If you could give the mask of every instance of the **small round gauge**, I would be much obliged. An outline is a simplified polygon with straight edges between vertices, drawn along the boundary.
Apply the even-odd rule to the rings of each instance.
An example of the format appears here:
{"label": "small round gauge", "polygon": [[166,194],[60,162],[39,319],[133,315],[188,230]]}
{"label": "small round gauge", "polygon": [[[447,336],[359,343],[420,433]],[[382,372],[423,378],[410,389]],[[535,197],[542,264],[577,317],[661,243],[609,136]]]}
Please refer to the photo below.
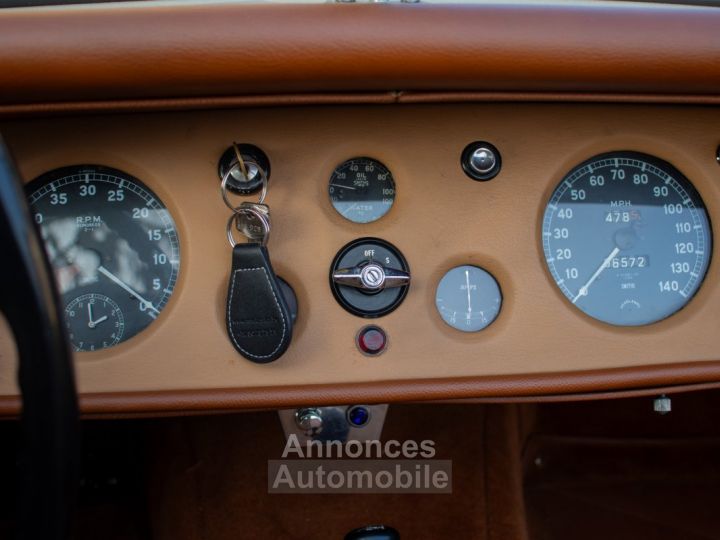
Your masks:
{"label": "small round gauge", "polygon": [[120,308],[115,302],[106,296],[94,293],[89,293],[76,298],[69,303],[64,311],[71,341],[78,351],[92,351],[113,346],[119,342],[122,338],[125,327],[124,317]]}
{"label": "small round gauge", "polygon": [[395,184],[391,173],[383,164],[376,160],[364,157],[350,159],[338,166],[331,175],[329,186],[329,193],[331,202],[336,211],[345,218],[355,223],[369,223],[377,220],[384,216],[391,208],[395,199]]}
{"label": "small round gauge", "polygon": [[543,248],[549,270],[559,288],[572,304],[593,318],[618,326],[636,326],[650,324],[668,317],[685,306],[699,289],[709,265],[712,248],[712,233],[706,209],[700,196],[688,179],[670,164],[652,156],[634,152],[614,152],[597,156],[573,168],[555,190],[545,210],[542,231]]}
{"label": "small round gauge", "polygon": [[101,166],[90,165],[63,168],[46,173],[29,184],[27,190],[34,218],[40,229],[66,310],[65,314],[73,346],[78,351],[91,351],[110,347],[131,338],[149,326],[167,304],[177,281],[180,257],[176,226],[166,207],[150,189],[137,179],[121,171]]}
{"label": "small round gauge", "polygon": [[458,330],[466,332],[476,332],[482,330],[491,324],[498,317],[502,303],[502,296],[498,283],[490,273],[476,266],[465,265],[456,267],[447,272],[439,282],[436,293],[436,307],[443,320],[450,326]]}

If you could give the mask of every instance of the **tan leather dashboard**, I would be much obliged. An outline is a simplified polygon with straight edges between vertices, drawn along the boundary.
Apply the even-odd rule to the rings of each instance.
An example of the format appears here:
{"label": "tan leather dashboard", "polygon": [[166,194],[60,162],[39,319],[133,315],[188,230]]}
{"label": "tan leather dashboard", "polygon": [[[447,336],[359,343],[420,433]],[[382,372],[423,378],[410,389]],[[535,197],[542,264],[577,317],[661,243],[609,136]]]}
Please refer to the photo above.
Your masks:
{"label": "tan leather dashboard", "polygon": [[[76,355],[79,384],[89,411],[153,410],[288,405],[311,401],[386,401],[401,399],[556,394],[720,381],[720,332],[720,270],[714,261],[699,293],[684,310],[659,323],[639,328],[617,328],[595,321],[572,308],[553,283],[545,265],[539,236],[542,212],[552,190],[571,167],[593,155],[612,150],[633,150],[653,154],[672,163],[695,183],[715,224],[720,220],[720,167],[715,159],[720,111],[712,107],[563,104],[469,104],[299,107],[6,120],[0,127],[27,180],[61,165],[98,163],[121,169],[142,180],[162,198],[178,223],[182,257],[179,281],[168,307],[146,332],[112,349]],[[283,358],[269,365],[252,364],[239,356],[228,342],[223,317],[231,254],[224,232],[228,213],[219,196],[216,166],[219,156],[232,140],[252,142],[267,151],[273,166],[269,202],[273,211],[273,233],[269,247],[275,270],[292,284],[299,298],[300,312],[293,343]],[[404,304],[378,321],[389,334],[390,348],[381,357],[369,358],[357,352],[353,337],[366,321],[341,310],[329,290],[328,273],[332,257],[346,242],[365,235],[388,239],[406,255],[414,278]],[[462,334],[443,324],[434,306],[435,287],[445,270],[462,263],[480,265],[496,275],[505,297],[502,312],[494,324],[478,334]],[[361,225],[345,221],[332,209],[327,194],[327,181],[336,164],[356,155],[374,156],[389,167],[395,178],[398,199],[390,212],[377,222]],[[472,182],[459,168],[459,154],[468,141],[490,140],[503,152],[503,172],[490,182]],[[6,397],[15,393],[11,346],[7,333],[0,335],[2,350],[0,393]]]}
{"label": "tan leather dashboard", "polygon": [[[0,129],[27,180],[60,166],[91,162],[123,170],[147,184],[166,203],[178,226],[182,258],[178,284],[167,308],[146,332],[112,349],[76,355],[82,409],[87,413],[196,411],[356,402],[470,398],[513,399],[698,387],[720,383],[720,272],[714,260],[699,293],[684,310],[659,323],[639,328],[616,328],[593,320],[573,308],[557,289],[545,265],[540,237],[542,212],[554,187],[575,164],[604,151],[633,149],[669,161],[691,180],[705,201],[715,233],[720,219],[720,167],[714,158],[720,139],[720,9],[603,2],[549,4],[505,3],[479,5],[263,5],[151,2],[0,10]],[[242,359],[228,342],[223,317],[231,255],[224,232],[228,214],[218,194],[217,159],[233,140],[257,144],[271,157],[273,232],[269,247],[275,270],[295,287],[301,310],[290,350],[279,361],[263,366]],[[330,261],[343,244],[363,236],[381,237],[397,246],[409,261],[414,280],[401,308],[376,321],[389,333],[389,350],[371,359],[358,353],[353,338],[365,321],[340,309],[327,284]],[[504,304],[497,322],[478,334],[461,334],[442,323],[433,303],[438,279],[452,266],[468,263],[491,270],[502,288]],[[347,158],[368,155],[389,166],[397,186],[397,201],[387,216],[372,224],[356,225],[341,218],[330,206],[326,187],[332,169]],[[458,163],[463,146],[477,139],[493,142],[503,155],[502,173],[484,184],[467,179]],[[0,329],[0,415],[17,411],[13,344],[6,329]]]}

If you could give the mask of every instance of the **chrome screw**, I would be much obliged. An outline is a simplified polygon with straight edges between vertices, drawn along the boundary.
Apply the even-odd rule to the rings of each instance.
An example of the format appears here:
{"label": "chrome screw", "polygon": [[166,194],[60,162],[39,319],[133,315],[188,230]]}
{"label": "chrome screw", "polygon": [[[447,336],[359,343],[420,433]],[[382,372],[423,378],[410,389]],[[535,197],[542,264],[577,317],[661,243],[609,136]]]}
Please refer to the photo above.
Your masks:
{"label": "chrome screw", "polygon": [[670,413],[672,409],[672,403],[670,398],[663,394],[659,397],[654,400],[653,407],[655,412],[659,414],[664,415]]}

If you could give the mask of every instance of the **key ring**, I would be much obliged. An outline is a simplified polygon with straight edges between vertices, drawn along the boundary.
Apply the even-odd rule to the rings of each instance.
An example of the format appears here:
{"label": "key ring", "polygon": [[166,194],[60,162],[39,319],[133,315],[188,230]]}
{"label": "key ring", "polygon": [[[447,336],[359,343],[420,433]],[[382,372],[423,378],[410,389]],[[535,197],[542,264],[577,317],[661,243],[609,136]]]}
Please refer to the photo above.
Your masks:
{"label": "key ring", "polygon": [[[238,163],[228,169],[228,170],[223,176],[220,188],[223,200],[227,207],[233,211],[233,215],[238,212],[238,208],[231,203],[228,192],[227,184],[232,173],[239,170],[240,174],[247,180],[246,168],[244,172],[239,162]],[[256,162],[246,161],[243,165],[252,164],[257,168],[257,174],[261,175],[262,184],[262,188],[258,204],[263,204],[267,194],[268,188],[268,181],[266,173]]]}
{"label": "key ring", "polygon": [[[260,242],[262,246],[266,246],[270,233],[271,227],[269,219],[261,212],[253,208],[245,208],[241,210],[233,209],[234,211],[227,223],[226,230],[228,241],[233,249],[237,244],[232,231],[234,222],[239,218],[240,214],[244,213],[251,214],[259,220],[263,228],[264,232],[262,241]],[[248,242],[252,241],[248,236]]]}

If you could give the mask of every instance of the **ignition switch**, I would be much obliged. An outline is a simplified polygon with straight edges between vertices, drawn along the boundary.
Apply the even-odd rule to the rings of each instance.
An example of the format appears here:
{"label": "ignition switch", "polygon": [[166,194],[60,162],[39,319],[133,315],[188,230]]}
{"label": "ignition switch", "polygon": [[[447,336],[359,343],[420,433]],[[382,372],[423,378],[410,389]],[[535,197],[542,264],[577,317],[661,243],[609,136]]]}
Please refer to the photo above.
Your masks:
{"label": "ignition switch", "polygon": [[[257,192],[263,187],[262,177],[257,168],[262,168],[266,178],[270,179],[270,162],[268,156],[258,147],[251,144],[237,144],[228,148],[221,156],[218,166],[218,174],[221,180],[230,170],[230,176],[226,184],[228,189],[236,194],[247,195]],[[248,176],[243,175],[238,165],[237,153],[239,153],[246,164]]]}
{"label": "ignition switch", "polygon": [[398,249],[388,242],[375,238],[362,238],[349,243],[340,250],[333,261],[330,272],[330,286],[335,297],[342,307],[354,315],[367,318],[375,318],[388,314],[399,306],[406,296],[410,282],[410,273],[408,263]]}

